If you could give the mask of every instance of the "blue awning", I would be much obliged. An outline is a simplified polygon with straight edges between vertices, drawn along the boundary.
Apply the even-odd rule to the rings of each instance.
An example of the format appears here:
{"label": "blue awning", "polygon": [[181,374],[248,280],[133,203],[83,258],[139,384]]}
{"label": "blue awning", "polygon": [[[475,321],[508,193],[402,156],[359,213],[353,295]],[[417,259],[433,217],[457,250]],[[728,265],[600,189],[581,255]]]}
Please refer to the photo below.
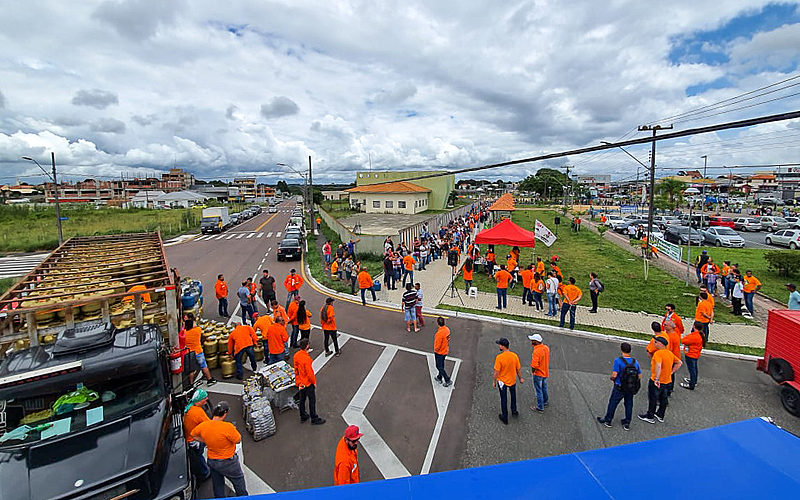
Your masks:
{"label": "blue awning", "polygon": [[407,500],[480,499],[503,500],[523,499],[596,500],[602,499],[629,500],[636,498],[677,499],[800,498],[800,438],[762,419],[749,420],[685,434],[633,444],[539,459],[338,487],[331,487],[249,497],[261,500],[337,500],[354,499]]}

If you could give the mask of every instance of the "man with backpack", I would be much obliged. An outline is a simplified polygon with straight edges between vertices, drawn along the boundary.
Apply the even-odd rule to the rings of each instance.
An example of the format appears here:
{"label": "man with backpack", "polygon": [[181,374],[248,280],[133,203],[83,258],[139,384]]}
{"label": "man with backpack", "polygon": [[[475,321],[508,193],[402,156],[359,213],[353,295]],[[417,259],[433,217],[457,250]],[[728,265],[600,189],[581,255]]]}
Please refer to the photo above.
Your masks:
{"label": "man with backpack", "polygon": [[598,301],[598,295],[604,291],[604,287],[603,283],[599,280],[595,272],[590,272],[590,281],[588,285],[592,306],[588,313],[597,313]]}
{"label": "man with backpack", "polygon": [[639,390],[641,386],[641,369],[638,361],[630,356],[632,349],[630,343],[624,342],[620,345],[621,355],[614,360],[610,378],[614,383],[605,416],[597,416],[597,421],[610,428],[619,402],[624,400],[625,416],[622,420],[623,430],[630,430],[630,424],[632,417],[634,396]]}

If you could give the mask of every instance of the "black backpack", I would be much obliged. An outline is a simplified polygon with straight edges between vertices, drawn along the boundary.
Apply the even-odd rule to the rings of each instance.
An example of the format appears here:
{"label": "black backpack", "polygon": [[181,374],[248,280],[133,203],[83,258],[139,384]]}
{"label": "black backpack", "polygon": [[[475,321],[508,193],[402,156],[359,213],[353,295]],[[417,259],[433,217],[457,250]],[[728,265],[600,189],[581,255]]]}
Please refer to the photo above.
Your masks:
{"label": "black backpack", "polygon": [[637,369],[635,359],[630,358],[631,362],[627,363],[624,357],[619,358],[623,361],[624,366],[620,374],[620,379],[621,391],[625,394],[635,395],[641,389],[641,383],[639,375],[639,370]]}
{"label": "black backpack", "polygon": [[597,288],[597,292],[600,293],[604,292],[605,288],[604,289],[604,284],[598,279],[596,279],[595,282]]}

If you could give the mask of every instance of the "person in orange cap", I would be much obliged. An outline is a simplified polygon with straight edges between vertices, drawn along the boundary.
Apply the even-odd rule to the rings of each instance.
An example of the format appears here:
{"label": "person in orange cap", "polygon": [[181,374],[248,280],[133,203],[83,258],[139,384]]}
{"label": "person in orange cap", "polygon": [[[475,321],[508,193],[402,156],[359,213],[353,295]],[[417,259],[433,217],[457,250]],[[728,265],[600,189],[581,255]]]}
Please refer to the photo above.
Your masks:
{"label": "person in orange cap", "polygon": [[335,455],[334,474],[334,486],[360,483],[358,464],[358,444],[360,439],[363,435],[357,426],[352,425],[347,427],[342,438],[338,442]]}

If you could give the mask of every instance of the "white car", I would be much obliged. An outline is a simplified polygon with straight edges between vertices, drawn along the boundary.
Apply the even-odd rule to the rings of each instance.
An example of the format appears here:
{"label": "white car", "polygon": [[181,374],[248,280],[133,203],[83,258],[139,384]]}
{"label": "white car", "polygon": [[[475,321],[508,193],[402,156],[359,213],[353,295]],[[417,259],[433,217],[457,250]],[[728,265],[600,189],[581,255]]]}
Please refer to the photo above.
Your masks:
{"label": "white car", "polygon": [[618,224],[625,222],[625,219],[617,215],[607,215],[606,218],[605,225],[609,227],[613,227]]}
{"label": "white car", "polygon": [[780,230],[766,236],[765,239],[766,244],[771,245],[775,245],[786,246],[791,249],[794,250],[800,247],[800,230],[793,229],[789,230]]}

